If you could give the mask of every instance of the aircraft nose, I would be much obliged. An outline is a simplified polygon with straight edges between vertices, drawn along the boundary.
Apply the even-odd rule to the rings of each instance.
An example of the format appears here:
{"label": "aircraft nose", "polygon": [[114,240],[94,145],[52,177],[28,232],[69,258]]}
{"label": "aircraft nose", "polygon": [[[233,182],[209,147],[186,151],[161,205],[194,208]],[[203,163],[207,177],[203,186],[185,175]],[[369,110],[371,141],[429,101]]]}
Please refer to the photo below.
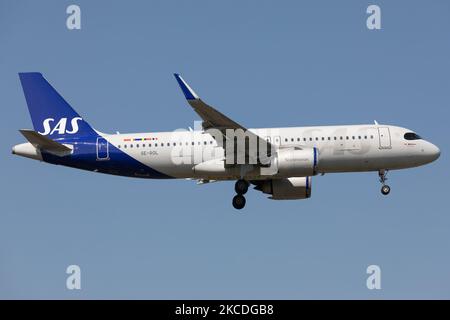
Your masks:
{"label": "aircraft nose", "polygon": [[430,147],[428,152],[432,160],[433,161],[439,158],[440,154],[440,149],[435,145],[430,143]]}

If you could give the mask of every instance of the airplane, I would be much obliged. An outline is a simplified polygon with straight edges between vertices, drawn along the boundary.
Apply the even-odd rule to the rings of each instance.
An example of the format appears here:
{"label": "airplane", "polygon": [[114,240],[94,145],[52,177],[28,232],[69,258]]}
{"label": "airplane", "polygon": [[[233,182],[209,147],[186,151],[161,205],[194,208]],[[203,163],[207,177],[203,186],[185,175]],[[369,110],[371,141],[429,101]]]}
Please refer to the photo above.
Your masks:
{"label": "airplane", "polygon": [[[382,186],[381,191],[384,196],[390,193],[390,188],[386,183],[388,171],[415,167],[431,163],[440,156],[439,148],[410,129],[377,123],[352,125],[247,129],[203,101],[178,73],[174,75],[188,103],[203,121],[199,130],[176,130],[172,132],[151,132],[119,134],[106,134],[95,129],[68,104],[39,72],[26,72],[19,75],[34,129],[19,130],[28,142],[16,145],[12,149],[13,154],[49,163],[102,173],[129,177],[163,179],[180,179],[197,180],[199,184],[227,180],[235,181],[235,195],[232,201],[233,208],[242,209],[246,204],[245,195],[251,185],[274,200],[310,199],[312,187],[312,177],[319,174],[353,172],[377,172]],[[238,131],[244,134],[244,143],[238,141],[239,137],[231,135]],[[250,145],[250,141],[256,142],[256,153]]]}

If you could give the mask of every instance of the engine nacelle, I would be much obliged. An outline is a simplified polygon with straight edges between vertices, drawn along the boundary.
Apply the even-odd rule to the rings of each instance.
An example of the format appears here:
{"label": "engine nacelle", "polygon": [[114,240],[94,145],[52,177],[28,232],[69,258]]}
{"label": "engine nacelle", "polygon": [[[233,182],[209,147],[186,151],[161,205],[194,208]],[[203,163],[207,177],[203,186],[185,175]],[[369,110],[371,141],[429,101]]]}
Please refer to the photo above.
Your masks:
{"label": "engine nacelle", "polygon": [[264,193],[273,195],[269,199],[280,200],[305,199],[311,197],[311,187],[312,177],[292,177],[288,178],[267,180],[258,185],[256,189],[260,190]]}
{"label": "engine nacelle", "polygon": [[288,148],[284,149],[280,149],[277,151],[277,155],[275,159],[278,170],[278,174],[282,176],[291,177],[302,177],[311,176],[317,174],[316,170],[318,163],[318,152],[316,148]]}

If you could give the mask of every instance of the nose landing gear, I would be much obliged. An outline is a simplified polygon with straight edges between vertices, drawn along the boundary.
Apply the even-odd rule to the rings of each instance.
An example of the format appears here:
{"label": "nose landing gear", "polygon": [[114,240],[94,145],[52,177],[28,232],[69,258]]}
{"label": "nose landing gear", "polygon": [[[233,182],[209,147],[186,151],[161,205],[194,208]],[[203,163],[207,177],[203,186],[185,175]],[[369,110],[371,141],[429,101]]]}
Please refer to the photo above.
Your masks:
{"label": "nose landing gear", "polygon": [[241,209],[245,207],[246,201],[245,197],[243,196],[248,190],[249,184],[246,180],[242,179],[240,179],[236,181],[235,186],[235,190],[237,194],[233,198],[232,204],[235,209]]}
{"label": "nose landing gear", "polygon": [[377,173],[379,174],[379,179],[382,184],[381,193],[384,195],[388,195],[390,192],[390,187],[384,183],[387,179],[386,175],[387,177],[388,170],[381,170]]}

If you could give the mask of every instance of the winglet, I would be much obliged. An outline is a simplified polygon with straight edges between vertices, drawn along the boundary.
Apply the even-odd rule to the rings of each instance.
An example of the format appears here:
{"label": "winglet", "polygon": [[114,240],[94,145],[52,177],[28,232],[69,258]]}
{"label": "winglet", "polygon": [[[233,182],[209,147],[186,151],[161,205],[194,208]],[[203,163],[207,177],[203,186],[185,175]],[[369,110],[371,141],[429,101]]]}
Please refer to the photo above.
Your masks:
{"label": "winglet", "polygon": [[194,92],[192,88],[188,85],[180,75],[180,74],[175,73],[174,75],[187,100],[195,100],[199,99],[198,95]]}

